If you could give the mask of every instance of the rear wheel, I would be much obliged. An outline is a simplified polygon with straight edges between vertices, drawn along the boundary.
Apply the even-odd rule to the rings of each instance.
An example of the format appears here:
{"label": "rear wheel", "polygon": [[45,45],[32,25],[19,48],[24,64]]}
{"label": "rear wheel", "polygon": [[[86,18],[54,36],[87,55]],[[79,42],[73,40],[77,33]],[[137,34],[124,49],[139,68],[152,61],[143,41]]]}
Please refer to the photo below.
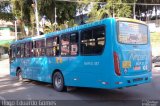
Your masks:
{"label": "rear wheel", "polygon": [[53,86],[57,92],[58,91],[61,92],[65,90],[64,81],[63,75],[59,72],[55,72],[53,76]]}
{"label": "rear wheel", "polygon": [[19,81],[23,81],[22,73],[21,69],[18,69],[17,74],[18,79]]}

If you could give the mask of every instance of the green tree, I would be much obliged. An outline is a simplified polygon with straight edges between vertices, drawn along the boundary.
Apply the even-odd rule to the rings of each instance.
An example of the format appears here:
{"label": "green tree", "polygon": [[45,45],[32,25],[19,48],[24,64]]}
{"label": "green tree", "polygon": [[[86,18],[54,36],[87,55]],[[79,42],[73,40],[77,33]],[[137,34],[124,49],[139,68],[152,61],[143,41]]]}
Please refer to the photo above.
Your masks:
{"label": "green tree", "polygon": [[88,20],[92,21],[101,19],[107,16],[110,17],[130,17],[131,15],[131,6],[126,3],[130,1],[131,0],[102,0],[104,1],[100,0],[97,0],[97,2],[106,2],[105,4],[103,3],[95,3],[94,2],[93,7],[90,13],[89,14],[90,19]]}
{"label": "green tree", "polygon": [[73,19],[74,19],[74,17],[76,13],[76,8],[78,4],[79,3],[69,2],[60,1],[50,0],[39,0],[38,3],[39,12],[41,17],[43,17],[45,15],[48,20],[51,20],[49,21],[53,24],[55,20],[55,7],[56,5],[57,23],[59,24],[63,24],[67,21],[69,21]]}
{"label": "green tree", "polygon": [[12,12],[16,19],[18,20],[22,34],[21,33],[21,37],[25,37],[26,35],[25,30],[25,26],[33,27],[32,26],[31,19],[33,16],[34,15],[33,12],[32,4],[33,4],[32,0],[11,0],[12,10]]}
{"label": "green tree", "polygon": [[0,4],[0,19],[8,21],[14,20],[14,17],[11,11],[10,1],[1,1]]}
{"label": "green tree", "polygon": [[[38,4],[39,20],[44,16],[46,16],[47,20],[49,20],[51,22],[51,26],[47,27],[45,27],[45,31],[46,30],[48,30],[44,32],[53,31],[55,30],[51,30],[52,28],[54,29],[53,22],[54,24],[55,16],[55,11],[54,9],[56,5],[57,11],[57,22],[59,25],[63,24],[67,21],[73,20],[76,13],[76,9],[77,3],[66,2],[62,1],[55,2],[55,0],[37,0],[38,2]],[[24,26],[28,26],[32,32],[33,35],[35,31],[35,20],[34,9],[34,5],[33,0],[11,0],[12,9],[13,15],[21,22],[20,24],[22,32],[23,30],[23,35],[25,35],[24,30]],[[46,29],[46,28],[50,28],[48,29]]]}

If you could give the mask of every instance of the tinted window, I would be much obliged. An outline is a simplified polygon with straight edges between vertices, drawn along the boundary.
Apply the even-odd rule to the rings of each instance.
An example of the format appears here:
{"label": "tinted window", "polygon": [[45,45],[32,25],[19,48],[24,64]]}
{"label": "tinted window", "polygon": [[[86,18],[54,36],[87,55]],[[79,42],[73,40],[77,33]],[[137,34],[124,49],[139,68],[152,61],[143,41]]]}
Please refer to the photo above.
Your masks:
{"label": "tinted window", "polygon": [[61,38],[61,55],[64,56],[71,54],[70,53],[70,38],[68,34],[64,34],[66,35],[62,35]]}
{"label": "tinted window", "polygon": [[21,56],[19,57],[24,57],[24,51],[25,53],[24,49],[25,50],[24,48],[24,44],[21,44]]}
{"label": "tinted window", "polygon": [[68,56],[69,55],[74,56],[78,54],[78,40],[79,42],[78,37],[78,32],[75,32],[71,33],[65,34],[61,36],[61,55],[64,56]]}
{"label": "tinted window", "polygon": [[16,46],[15,45],[11,45],[10,50],[10,58],[11,60],[15,58],[16,56]]}
{"label": "tinted window", "polygon": [[33,42],[35,43],[34,54],[36,56],[44,56],[45,54],[45,40],[43,39],[44,40],[40,40]]}
{"label": "tinted window", "polygon": [[33,48],[34,48],[33,42],[30,42],[30,46],[29,49],[30,53],[30,57],[33,56],[34,56],[34,52]]}
{"label": "tinted window", "polygon": [[16,49],[16,57],[19,57],[17,58],[21,57],[21,52],[20,54],[21,50],[21,46],[22,45],[18,44],[16,46],[17,51]]}
{"label": "tinted window", "polygon": [[53,42],[53,56],[58,56],[59,54],[59,37],[54,37]]}
{"label": "tinted window", "polygon": [[46,41],[46,47],[52,47],[53,45],[53,38],[47,38]]}
{"label": "tinted window", "polygon": [[46,41],[46,55],[49,56],[58,56],[59,54],[59,37],[50,37],[52,38],[47,38]]}
{"label": "tinted window", "polygon": [[105,41],[105,27],[103,26],[99,26],[101,27],[92,28],[85,30],[82,31],[81,36],[81,54],[84,55],[92,55],[101,54],[103,50]]}
{"label": "tinted window", "polygon": [[74,33],[70,34],[70,55],[77,55],[78,53],[78,33]]}
{"label": "tinted window", "polygon": [[26,43],[25,44],[25,57],[29,57],[32,56],[33,53],[31,52],[32,50],[32,46],[31,48],[32,42],[28,42]]}

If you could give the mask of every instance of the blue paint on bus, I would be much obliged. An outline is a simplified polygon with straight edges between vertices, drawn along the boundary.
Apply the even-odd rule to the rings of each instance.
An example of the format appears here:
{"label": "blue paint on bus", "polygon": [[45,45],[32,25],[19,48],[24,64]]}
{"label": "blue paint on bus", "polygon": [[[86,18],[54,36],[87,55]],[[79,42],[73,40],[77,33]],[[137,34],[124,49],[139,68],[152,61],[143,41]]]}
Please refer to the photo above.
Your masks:
{"label": "blue paint on bus", "polygon": [[[118,18],[108,18],[99,21],[59,31],[51,33],[36,37],[28,38],[11,43],[11,52],[10,75],[15,77],[17,73],[17,69],[22,69],[23,77],[29,79],[45,82],[52,83],[52,76],[55,71],[59,70],[62,74],[64,78],[64,82],[65,86],[88,87],[109,89],[125,87],[137,85],[145,83],[151,82],[152,77],[151,66],[151,54],[150,35],[148,29],[148,27],[140,22],[135,22],[125,19],[122,20]],[[28,52],[30,56],[24,57],[22,53],[27,56],[27,50],[20,49],[21,53],[20,57],[17,57],[18,46],[16,45],[20,44],[22,49],[24,43],[24,49],[28,47],[26,43],[29,42],[34,42],[42,40],[45,40],[45,46],[47,39],[57,36],[60,42],[62,40],[61,36],[64,34],[70,34],[75,32],[78,33],[78,42],[76,46],[75,44],[68,46],[67,50],[67,42],[62,50],[62,46],[64,45],[60,43],[55,47],[59,47],[60,51],[59,55],[52,56],[50,55],[46,56],[47,49],[44,47],[44,55],[39,56],[35,56],[36,50],[39,51],[33,45],[37,43],[29,44],[28,45],[32,46]],[[100,31],[97,33],[101,33],[102,38],[95,37],[95,39],[89,39],[88,41],[86,34],[90,32],[94,36],[99,27],[103,27],[104,29],[102,34]],[[74,51],[76,55],[65,55],[65,53],[71,54],[71,48],[72,49],[79,49]],[[55,52],[51,50],[56,48],[48,48],[48,53],[48,55],[50,51]],[[97,53],[91,54],[89,50],[86,49],[88,49]],[[131,33],[127,31],[132,31],[135,27],[135,32]],[[63,55],[62,52],[64,48],[66,50]],[[70,53],[66,51],[70,49]],[[120,29],[120,23],[121,27],[122,31]],[[92,49],[96,45],[98,46]],[[35,51],[33,53],[34,47]],[[43,48],[41,48],[41,53]],[[81,36],[84,34],[84,37]],[[140,33],[144,31],[144,33]],[[133,34],[136,33],[136,35]]]}

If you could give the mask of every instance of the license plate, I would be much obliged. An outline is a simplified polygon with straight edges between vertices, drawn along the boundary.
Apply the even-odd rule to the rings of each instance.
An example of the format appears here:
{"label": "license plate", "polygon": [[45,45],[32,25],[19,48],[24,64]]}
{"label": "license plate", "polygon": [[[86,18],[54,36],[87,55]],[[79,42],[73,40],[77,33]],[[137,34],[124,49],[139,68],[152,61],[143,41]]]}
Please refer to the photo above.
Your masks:
{"label": "license plate", "polygon": [[131,61],[123,61],[122,66],[124,68],[130,68],[131,66]]}

